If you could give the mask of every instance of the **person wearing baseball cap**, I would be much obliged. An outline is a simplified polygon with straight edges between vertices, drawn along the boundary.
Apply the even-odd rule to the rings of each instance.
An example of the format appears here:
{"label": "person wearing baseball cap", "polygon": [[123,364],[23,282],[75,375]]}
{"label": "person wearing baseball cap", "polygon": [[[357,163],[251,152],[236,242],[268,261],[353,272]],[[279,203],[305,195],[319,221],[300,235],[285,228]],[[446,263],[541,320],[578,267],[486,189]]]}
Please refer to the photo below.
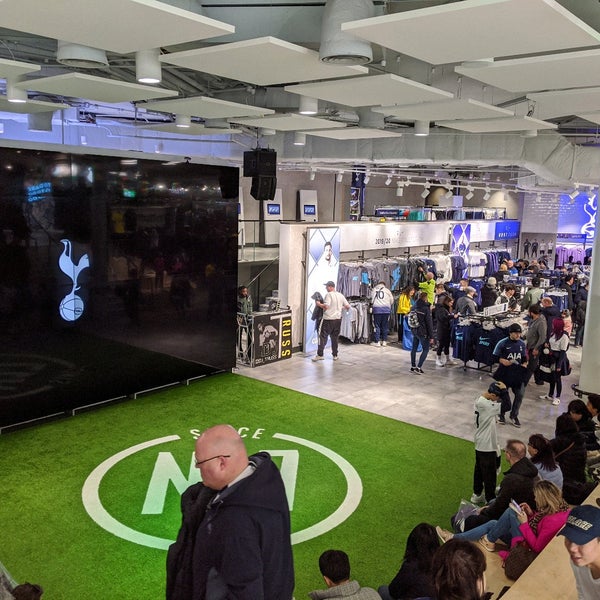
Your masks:
{"label": "person wearing baseball cap", "polygon": [[503,382],[493,381],[487,391],[478,397],[474,405],[474,419],[475,431],[474,435],[475,453],[475,463],[473,481],[473,494],[470,501],[478,504],[491,502],[495,497],[497,470],[499,463],[498,442],[496,426],[496,418],[500,413],[502,401],[509,401],[507,388]]}
{"label": "person wearing baseball cap", "polygon": [[496,345],[493,351],[494,359],[500,364],[493,375],[495,380],[500,381],[509,389],[513,391],[514,397],[511,407],[510,400],[502,402],[499,420],[499,424],[506,424],[505,413],[510,410],[510,418],[512,423],[516,428],[521,426],[518,416],[524,393],[526,379],[528,374],[527,369],[527,357],[526,346],[521,337],[522,329],[520,323],[512,323],[508,329],[508,336],[500,340]]}
{"label": "person wearing baseball cap", "polygon": [[600,598],[600,509],[590,505],[582,505],[573,507],[563,529],[557,534],[565,537],[565,546],[571,558],[571,565],[575,577],[578,599],[583,600],[595,598]]}

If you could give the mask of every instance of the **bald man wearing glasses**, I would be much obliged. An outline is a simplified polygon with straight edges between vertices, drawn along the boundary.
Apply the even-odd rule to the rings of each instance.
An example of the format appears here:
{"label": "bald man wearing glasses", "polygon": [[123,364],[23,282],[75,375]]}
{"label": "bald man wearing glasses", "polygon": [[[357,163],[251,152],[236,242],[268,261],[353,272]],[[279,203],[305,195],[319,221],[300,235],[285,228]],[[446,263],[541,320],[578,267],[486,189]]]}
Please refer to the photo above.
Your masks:
{"label": "bald man wearing glasses", "polygon": [[181,500],[182,524],[176,541],[169,549],[167,559],[167,600],[292,600],[294,582],[289,510],[283,482],[279,470],[265,451],[248,457],[244,442],[236,430],[228,425],[218,425],[205,430],[196,441],[195,452],[196,467],[200,469],[202,482],[191,486],[184,493]]}

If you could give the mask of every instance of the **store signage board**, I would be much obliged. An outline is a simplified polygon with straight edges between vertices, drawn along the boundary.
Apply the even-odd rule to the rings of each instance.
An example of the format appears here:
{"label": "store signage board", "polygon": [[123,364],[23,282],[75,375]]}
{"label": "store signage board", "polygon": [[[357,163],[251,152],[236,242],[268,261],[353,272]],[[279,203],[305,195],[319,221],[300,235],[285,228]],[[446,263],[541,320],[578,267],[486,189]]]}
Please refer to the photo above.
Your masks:
{"label": "store signage board", "polygon": [[589,241],[588,237],[584,234],[557,233],[557,242],[562,243],[583,244]]}
{"label": "store signage board", "polygon": [[340,223],[340,231],[342,243],[342,251],[346,252],[422,246],[446,244],[447,241],[449,222],[427,222],[419,223],[392,222],[388,223]]}
{"label": "store signage board", "polygon": [[499,314],[504,313],[508,311],[508,303],[500,303],[502,304],[497,304],[487,307],[483,309],[483,314],[485,317]]}
{"label": "store signage board", "polygon": [[515,239],[519,237],[520,229],[520,223],[517,221],[497,221],[495,225],[495,231],[494,240],[499,241],[511,239]]}
{"label": "store signage board", "polygon": [[257,366],[289,358],[291,357],[292,339],[292,319],[291,312],[278,312],[274,313],[255,313],[253,316],[253,338],[254,350],[252,354],[253,358],[252,367]]}

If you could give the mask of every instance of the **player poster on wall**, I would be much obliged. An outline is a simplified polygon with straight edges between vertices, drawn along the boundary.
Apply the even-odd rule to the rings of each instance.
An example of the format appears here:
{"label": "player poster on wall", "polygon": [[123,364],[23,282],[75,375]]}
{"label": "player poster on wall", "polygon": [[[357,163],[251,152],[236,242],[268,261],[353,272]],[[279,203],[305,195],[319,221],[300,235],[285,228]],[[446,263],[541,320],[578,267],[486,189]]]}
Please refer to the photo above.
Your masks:
{"label": "player poster on wall", "polygon": [[304,347],[304,352],[309,353],[316,351],[318,344],[318,327],[320,322],[318,318],[312,319],[315,314],[315,300],[319,294],[322,300],[327,292],[325,284],[328,280],[337,283],[339,266],[340,244],[340,231],[338,227],[328,227],[326,228],[308,228],[307,233],[307,253],[306,264],[307,282],[306,280]]}

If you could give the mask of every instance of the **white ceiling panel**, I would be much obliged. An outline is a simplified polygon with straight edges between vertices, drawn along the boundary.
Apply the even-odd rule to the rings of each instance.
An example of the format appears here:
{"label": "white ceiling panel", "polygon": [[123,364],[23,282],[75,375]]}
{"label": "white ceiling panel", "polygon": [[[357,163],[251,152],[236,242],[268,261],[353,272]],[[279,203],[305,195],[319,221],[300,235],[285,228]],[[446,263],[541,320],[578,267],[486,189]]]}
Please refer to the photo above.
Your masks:
{"label": "white ceiling panel", "polygon": [[343,128],[347,125],[343,123],[335,122],[310,116],[287,113],[282,113],[258,118],[253,118],[231,119],[232,122],[253,127],[263,127],[273,129],[279,131],[292,131],[320,129]]}
{"label": "white ceiling panel", "polygon": [[540,90],[573,88],[588,86],[600,85],[600,49],[577,52],[549,55],[502,61],[497,62],[484,67],[456,67],[455,71],[460,74],[503,89],[513,92],[535,91]]}
{"label": "white ceiling panel", "polygon": [[6,79],[12,77],[18,77],[28,73],[38,71],[42,68],[38,65],[5,59],[0,59],[0,78]]}
{"label": "white ceiling panel", "polygon": [[178,127],[175,123],[166,123],[162,124],[142,124],[138,126],[142,129],[146,129],[165,133],[176,134],[187,136],[199,136],[203,137],[217,135],[224,135],[240,133],[241,129],[231,128],[215,128],[205,127],[204,125],[193,123],[187,128]]}
{"label": "white ceiling panel", "polygon": [[373,139],[378,138],[400,137],[402,134],[399,132],[370,128],[356,127],[349,127],[342,129],[334,129],[314,131],[309,131],[303,132],[309,135],[339,140]]}
{"label": "white ceiling panel", "polygon": [[148,103],[145,107],[148,110],[206,118],[222,118],[252,116],[259,116],[267,114],[273,114],[275,111],[271,109],[200,96],[201,97],[192,97]]}
{"label": "white ceiling panel", "polygon": [[598,45],[600,41],[600,34],[553,0],[465,0],[460,2],[408,11],[343,23],[342,30],[383,46],[433,64],[442,64],[474,60],[490,57],[503,57]]}
{"label": "white ceiling panel", "polygon": [[442,119],[446,120],[490,118],[502,116],[513,116],[511,111],[471,99],[449,99],[435,102],[426,102],[404,106],[384,106],[371,108],[373,112],[381,113],[387,116],[392,116],[409,121],[413,120],[434,121]]}
{"label": "white ceiling panel", "polygon": [[179,95],[177,91],[151,86],[130,83],[78,73],[70,73],[61,75],[37,79],[31,79],[15,84],[22,89],[33,90],[66,97],[84,98],[100,102],[115,103],[145,100],[153,98],[173,96]]}
{"label": "white ceiling panel", "polygon": [[286,91],[304,95],[352,107],[362,107],[378,105],[407,104],[453,98],[453,94],[440,89],[429,86],[392,74],[371,76],[322,82],[285,86]]}
{"label": "white ceiling panel", "polygon": [[0,112],[10,112],[24,114],[30,114],[44,112],[49,112],[64,109],[68,109],[70,105],[34,100],[29,100],[24,103],[16,103],[8,101],[5,96],[0,96]]}
{"label": "white ceiling panel", "polygon": [[160,61],[190,69],[259,85],[273,85],[292,82],[321,80],[369,73],[366,67],[326,65],[320,61],[318,52],[272,37],[265,37],[228,44],[162,55]]}
{"label": "white ceiling panel", "polygon": [[126,55],[137,50],[167,46],[229,34],[235,31],[236,27],[154,0],[55,0],[1,0],[0,5],[0,21],[2,27],[107,50]]}
{"label": "white ceiling panel", "polygon": [[536,101],[535,110],[534,114],[541,119],[545,119],[584,113],[591,113],[596,111],[600,105],[600,87],[588,88],[536,93],[527,94],[527,98]]}
{"label": "white ceiling panel", "polygon": [[435,121],[438,126],[474,133],[501,132],[552,129],[558,128],[556,124],[551,123],[525,116],[515,116],[511,117],[507,117],[488,119],[465,120],[445,121]]}

